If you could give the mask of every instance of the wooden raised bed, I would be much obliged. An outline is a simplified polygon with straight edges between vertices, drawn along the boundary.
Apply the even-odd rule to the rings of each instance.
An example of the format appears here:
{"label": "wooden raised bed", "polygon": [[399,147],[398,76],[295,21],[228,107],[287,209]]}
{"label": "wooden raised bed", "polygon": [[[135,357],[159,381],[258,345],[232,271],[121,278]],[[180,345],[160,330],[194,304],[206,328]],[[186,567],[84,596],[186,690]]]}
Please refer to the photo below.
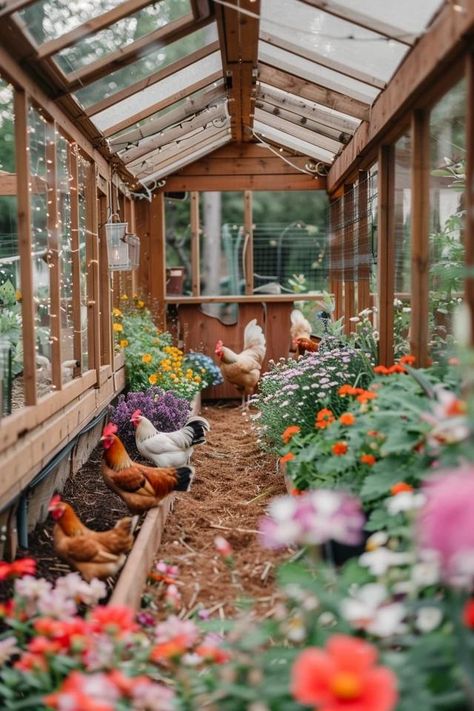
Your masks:
{"label": "wooden raised bed", "polygon": [[[132,549],[120,573],[109,601],[108,605],[126,605],[136,610],[140,607],[141,598],[152,564],[160,545],[167,517],[172,505],[174,495],[169,495],[159,506],[148,511],[136,539]],[[201,410],[201,398],[200,393],[192,401],[191,414],[196,416]]]}

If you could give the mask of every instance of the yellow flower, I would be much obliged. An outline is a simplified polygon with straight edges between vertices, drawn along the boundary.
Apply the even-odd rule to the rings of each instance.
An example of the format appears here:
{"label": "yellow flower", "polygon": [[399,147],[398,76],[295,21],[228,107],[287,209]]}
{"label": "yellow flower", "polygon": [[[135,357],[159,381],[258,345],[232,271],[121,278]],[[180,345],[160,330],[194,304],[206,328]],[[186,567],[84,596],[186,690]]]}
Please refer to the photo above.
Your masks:
{"label": "yellow flower", "polygon": [[143,308],[145,306],[145,302],[141,299],[137,301],[136,304],[138,308]]}
{"label": "yellow flower", "polygon": [[116,307],[114,307],[112,312],[114,317],[118,318],[123,316],[123,314],[121,310]]}
{"label": "yellow flower", "polygon": [[145,363],[149,363],[153,361],[152,355],[147,353],[142,356],[142,362]]}
{"label": "yellow flower", "polygon": [[128,340],[126,339],[121,339],[119,342],[120,347],[123,348],[127,347],[129,344]]}
{"label": "yellow flower", "polygon": [[113,331],[116,332],[122,332],[123,330],[123,325],[119,323],[114,323],[113,326]]}
{"label": "yellow flower", "polygon": [[198,375],[197,374],[194,378],[194,380],[196,383],[200,383],[201,381],[201,377]]}
{"label": "yellow flower", "polygon": [[157,383],[158,379],[158,375],[156,374],[151,374],[148,378],[148,380],[151,385],[155,385]]}
{"label": "yellow flower", "polygon": [[170,376],[170,377],[172,380],[176,380],[177,378],[176,374],[172,373]]}
{"label": "yellow flower", "polygon": [[124,294],[120,296],[120,300],[122,301],[126,301],[128,300],[128,296],[125,294]]}

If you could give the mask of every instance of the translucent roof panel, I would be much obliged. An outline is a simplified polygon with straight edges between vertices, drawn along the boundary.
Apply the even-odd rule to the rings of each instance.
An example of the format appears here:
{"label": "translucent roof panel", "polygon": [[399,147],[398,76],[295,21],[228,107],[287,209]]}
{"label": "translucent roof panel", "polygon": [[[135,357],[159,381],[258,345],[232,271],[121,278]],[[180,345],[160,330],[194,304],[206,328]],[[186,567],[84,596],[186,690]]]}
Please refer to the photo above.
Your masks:
{"label": "translucent roof panel", "polygon": [[38,44],[55,39],[98,16],[120,5],[122,0],[80,0],[80,2],[71,2],[71,0],[39,0],[18,13],[29,32]]}
{"label": "translucent roof panel", "polygon": [[385,82],[389,79],[407,51],[407,46],[396,41],[390,40],[376,33],[353,24],[296,0],[262,0],[261,11],[261,30],[273,34],[277,34],[284,39],[322,55],[371,74]]}
{"label": "translucent roof panel", "polygon": [[134,14],[124,18],[107,28],[101,30],[54,55],[54,60],[67,75],[75,70],[101,58],[119,47],[125,47],[147,34],[165,26],[171,22],[189,14],[191,10],[189,0],[162,0],[145,8]]}
{"label": "translucent roof panel", "polygon": [[303,126],[292,120],[288,120],[289,112],[281,112],[279,115],[256,108],[255,111],[255,120],[261,123],[285,132],[310,144],[328,151],[333,154],[338,154],[343,145],[340,141],[317,132],[309,122]]}
{"label": "translucent roof panel", "polygon": [[338,7],[363,14],[374,19],[399,28],[404,32],[417,35],[423,32],[430,22],[434,15],[443,4],[443,0],[398,0],[394,2],[381,2],[381,0],[337,0]]}
{"label": "translucent roof panel", "polygon": [[335,154],[331,152],[313,145],[281,130],[269,126],[257,120],[254,123],[254,131],[258,137],[271,141],[307,156],[323,162],[330,165],[334,161]]}
{"label": "translucent roof panel", "polygon": [[189,88],[198,82],[205,81],[209,76],[209,83],[212,83],[212,76],[222,70],[221,53],[217,51],[182,70],[175,73],[131,96],[121,101],[93,116],[92,120],[99,130],[103,131],[124,121],[148,107],[152,107]]}
{"label": "translucent roof panel", "polygon": [[331,70],[264,42],[259,41],[259,61],[296,75],[311,82],[350,96],[369,105],[374,101],[378,94],[379,90],[337,72]]}
{"label": "translucent roof panel", "polygon": [[217,40],[217,25],[213,23],[203,28],[198,30],[171,44],[156,48],[136,61],[83,88],[76,91],[75,95],[84,107],[88,107],[145,78],[151,74],[164,68],[193,52],[212,43]]}

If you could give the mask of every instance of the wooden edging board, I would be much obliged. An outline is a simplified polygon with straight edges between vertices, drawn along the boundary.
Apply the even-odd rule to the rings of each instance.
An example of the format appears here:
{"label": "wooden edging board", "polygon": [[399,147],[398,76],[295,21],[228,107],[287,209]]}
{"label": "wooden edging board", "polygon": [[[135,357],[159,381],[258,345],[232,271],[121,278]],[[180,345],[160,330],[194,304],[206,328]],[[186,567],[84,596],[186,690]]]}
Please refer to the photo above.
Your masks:
{"label": "wooden edging board", "polygon": [[[158,506],[148,511],[143,522],[131,551],[118,578],[108,604],[113,606],[124,605],[136,610],[140,608],[141,598],[152,564],[160,545],[166,521],[174,496],[170,495]],[[200,412],[201,404],[200,392],[192,401],[191,414],[196,415]]]}

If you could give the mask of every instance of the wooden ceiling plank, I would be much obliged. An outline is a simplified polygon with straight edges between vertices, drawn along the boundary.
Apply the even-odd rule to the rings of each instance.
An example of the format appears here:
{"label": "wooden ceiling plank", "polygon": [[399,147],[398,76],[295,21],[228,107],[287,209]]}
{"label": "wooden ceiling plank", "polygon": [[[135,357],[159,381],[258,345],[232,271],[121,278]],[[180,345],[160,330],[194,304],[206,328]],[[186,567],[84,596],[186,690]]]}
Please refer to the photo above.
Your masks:
{"label": "wooden ceiling plank", "polygon": [[153,173],[137,178],[142,182],[148,182],[162,178],[177,170],[188,163],[197,159],[203,155],[208,153],[219,146],[230,141],[231,137],[229,133],[226,136],[216,137],[208,144],[203,144],[196,152],[196,150],[188,155],[181,156],[171,163],[167,163],[166,166],[161,166]]}
{"label": "wooden ceiling plank", "polygon": [[337,154],[343,146],[342,142],[321,135],[305,126],[298,125],[293,122],[289,121],[281,115],[276,115],[258,108],[255,112],[255,119],[269,126],[285,132],[318,148],[322,148],[332,153]]}
{"label": "wooden ceiling plank", "polygon": [[277,48],[284,50],[318,65],[334,71],[347,77],[381,90],[385,88],[386,84],[383,80],[351,67],[332,58],[326,57],[316,52],[306,50],[297,45],[283,39],[261,31],[259,39]]}
{"label": "wooden ceiling plank", "polygon": [[127,98],[160,81],[182,70],[187,68],[196,62],[210,55],[219,49],[219,44],[217,41],[199,49],[168,66],[153,73],[141,80],[136,82],[92,105],[85,110],[86,115],[91,116],[97,114]]}
{"label": "wooden ceiling plank", "polygon": [[340,5],[332,0],[300,0],[305,4],[322,11],[330,15],[339,19],[344,20],[358,27],[375,33],[392,40],[408,46],[412,46],[416,40],[417,36],[399,27],[394,26],[365,14]]}
{"label": "wooden ceiling plank", "polygon": [[[104,29],[126,17],[139,11],[151,4],[149,0],[127,0],[112,8],[107,12],[92,18],[57,38],[51,40],[40,45],[37,52],[37,58],[42,59],[48,57],[103,29]],[[164,0],[155,0],[155,4]]]}
{"label": "wooden ceiling plank", "polygon": [[257,97],[256,104],[256,109],[260,109],[266,112],[283,118],[298,126],[302,126],[326,137],[344,144],[350,140],[352,133],[346,133],[327,124],[319,122],[311,116],[307,117],[299,113],[293,108],[272,103],[269,101]]}
{"label": "wooden ceiling plank", "polygon": [[269,84],[281,90],[294,94],[323,105],[345,114],[359,119],[365,121],[369,119],[370,108],[369,105],[340,93],[325,88],[268,65],[259,64],[259,80],[264,83]]}
{"label": "wooden ceiling plank", "polygon": [[165,99],[150,106],[146,107],[140,111],[103,131],[103,135],[107,138],[120,131],[126,129],[144,119],[185,98],[193,93],[202,89],[221,78],[221,73],[217,72],[171,95]]}

